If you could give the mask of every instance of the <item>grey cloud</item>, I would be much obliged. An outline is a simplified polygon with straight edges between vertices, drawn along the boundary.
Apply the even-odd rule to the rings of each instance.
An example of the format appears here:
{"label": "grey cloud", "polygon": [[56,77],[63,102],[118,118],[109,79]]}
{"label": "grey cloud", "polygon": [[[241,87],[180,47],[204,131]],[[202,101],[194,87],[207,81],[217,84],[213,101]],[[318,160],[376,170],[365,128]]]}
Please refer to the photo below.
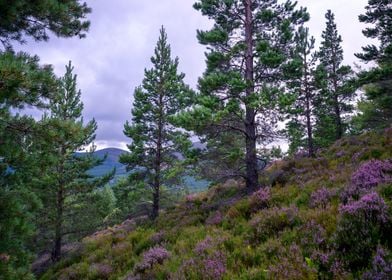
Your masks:
{"label": "grey cloud", "polygon": [[[82,91],[82,99],[85,105],[84,116],[86,121],[94,117],[98,123],[97,142],[99,147],[115,146],[124,148],[124,142],[130,142],[122,133],[124,122],[130,119],[133,89],[140,84],[143,78],[144,68],[150,68],[150,59],[157,39],[160,26],[165,25],[172,50],[172,55],[180,57],[180,70],[186,74],[186,82],[195,87],[198,78],[205,69],[204,54],[205,48],[197,43],[196,36],[196,29],[208,29],[212,23],[192,8],[194,0],[148,0],[144,1],[128,0],[115,0],[111,1],[97,0],[89,0],[88,3],[94,11],[89,17],[91,21],[91,28],[86,39],[60,39],[52,37],[48,43],[37,43],[31,42],[22,48],[33,54],[39,55],[43,63],[53,64],[56,74],[62,75],[69,60],[73,62],[78,77],[79,87]],[[312,17],[309,25],[312,33],[318,41],[325,24],[324,15],[325,11],[330,8],[335,12],[339,29],[343,37],[347,63],[352,63],[355,59],[352,53],[360,51],[360,46],[365,45],[366,41],[361,34],[361,28],[356,17],[362,12],[367,0],[299,0],[299,5],[308,6]]]}

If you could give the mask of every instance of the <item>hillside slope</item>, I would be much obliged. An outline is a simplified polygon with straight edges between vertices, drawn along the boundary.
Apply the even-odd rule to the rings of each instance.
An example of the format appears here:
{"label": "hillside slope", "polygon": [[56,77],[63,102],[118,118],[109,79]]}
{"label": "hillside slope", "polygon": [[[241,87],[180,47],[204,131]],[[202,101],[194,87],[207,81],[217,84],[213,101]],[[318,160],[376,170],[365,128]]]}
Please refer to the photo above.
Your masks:
{"label": "hillside slope", "polygon": [[342,279],[389,279],[392,272],[391,250],[392,246],[392,161],[392,128],[380,133],[370,133],[356,137],[344,138],[328,149],[318,154],[317,158],[296,158],[277,162],[262,174],[260,179],[266,187],[249,196],[244,194],[242,182],[231,180],[200,194],[188,196],[183,202],[161,214],[157,222],[153,224],[143,217],[126,221],[122,224],[85,238],[81,244],[63,260],[44,274],[40,279]]}

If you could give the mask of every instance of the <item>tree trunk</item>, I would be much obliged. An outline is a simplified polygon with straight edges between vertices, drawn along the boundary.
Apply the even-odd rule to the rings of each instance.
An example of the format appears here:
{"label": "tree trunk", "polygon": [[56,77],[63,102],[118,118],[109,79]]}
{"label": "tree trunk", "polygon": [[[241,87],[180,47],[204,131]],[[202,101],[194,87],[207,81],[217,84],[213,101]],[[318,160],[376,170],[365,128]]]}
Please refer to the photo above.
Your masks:
{"label": "tree trunk", "polygon": [[[333,70],[332,68],[333,74],[333,81],[334,93],[333,91],[334,97],[333,95],[334,101],[335,120],[336,132],[336,140],[338,140],[342,138],[343,134],[343,128],[341,119],[341,115],[339,102],[338,91],[337,71],[337,67],[335,62],[333,62]],[[336,59],[334,54],[334,60]]]}
{"label": "tree trunk", "polygon": [[63,179],[64,174],[64,170],[66,149],[62,144],[60,144],[59,153],[60,162],[57,168],[57,171],[59,175],[58,184],[56,204],[55,230],[54,244],[52,250],[52,255],[51,257],[53,262],[56,262],[60,260],[62,254],[61,250],[63,233],[63,220],[65,189],[65,183]]}
{"label": "tree trunk", "polygon": [[57,206],[56,204],[57,209],[55,225],[55,233],[54,246],[52,250],[52,255],[51,257],[53,262],[58,262],[61,258],[62,233],[63,211],[64,195],[63,190],[63,186],[60,186],[60,188],[57,193]]}
{"label": "tree trunk", "polygon": [[[245,123],[246,137],[246,186],[248,191],[251,192],[257,189],[258,185],[257,157],[256,150],[256,135],[255,110],[247,104],[245,105],[246,115]],[[254,93],[254,73],[253,50],[253,17],[251,8],[252,0],[244,0],[245,12],[245,38],[247,49],[246,48],[245,71],[245,78],[247,83],[246,94],[247,97]]]}
{"label": "tree trunk", "polygon": [[161,88],[161,92],[159,98],[159,106],[158,125],[157,142],[156,151],[155,164],[154,189],[153,198],[152,219],[154,220],[158,217],[159,213],[160,195],[160,186],[161,182],[160,178],[161,174],[162,149],[162,144],[163,122],[163,106],[164,108],[163,99],[163,91]]}
{"label": "tree trunk", "polygon": [[309,85],[309,80],[308,65],[306,49],[305,48],[304,55],[304,71],[305,75],[304,79],[305,85],[305,92],[306,112],[305,111],[306,116],[307,138],[308,149],[308,153],[309,157],[314,157],[314,152],[313,137],[312,133],[311,116],[311,89]]}
{"label": "tree trunk", "polygon": [[334,95],[334,104],[335,114],[336,132],[336,140],[341,139],[343,135],[343,129],[342,125],[340,109],[337,92],[335,92]]}
{"label": "tree trunk", "polygon": [[153,220],[154,220],[158,217],[159,213],[160,192],[160,184],[161,161],[162,137],[162,133],[161,122],[159,125],[159,132],[157,144],[157,149],[155,163],[155,169],[154,184],[153,188],[154,188],[153,198],[152,219]]}
{"label": "tree trunk", "polygon": [[151,215],[152,220],[154,220],[158,217],[159,213],[159,195],[159,185],[154,185],[153,201],[152,216]]}
{"label": "tree trunk", "polygon": [[308,153],[310,157],[314,157],[314,152],[313,139],[311,121],[311,117],[310,98],[309,93],[307,93],[306,100],[306,118],[307,132],[308,140],[307,138],[308,146]]}

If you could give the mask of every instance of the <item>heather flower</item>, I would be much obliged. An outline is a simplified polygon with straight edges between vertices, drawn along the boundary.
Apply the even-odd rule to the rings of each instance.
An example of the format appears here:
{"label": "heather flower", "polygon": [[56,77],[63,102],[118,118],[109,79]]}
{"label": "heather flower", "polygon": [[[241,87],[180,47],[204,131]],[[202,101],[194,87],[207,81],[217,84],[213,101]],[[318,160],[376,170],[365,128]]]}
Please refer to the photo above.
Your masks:
{"label": "heather flower", "polygon": [[388,161],[372,160],[361,165],[353,174],[351,178],[351,183],[344,191],[341,196],[342,201],[345,203],[352,199],[357,199],[361,196],[372,191],[377,185],[383,183],[392,182],[392,178],[391,174],[392,170],[392,162]]}
{"label": "heather flower", "polygon": [[283,255],[279,257],[277,262],[269,267],[268,272],[270,279],[317,279],[317,272],[314,268],[309,266],[305,260],[301,252],[299,247],[296,245],[292,245],[289,250]]}
{"label": "heather flower", "polygon": [[316,207],[320,207],[325,208],[329,202],[332,196],[335,194],[333,190],[330,190],[324,187],[320,189],[319,189],[311,194],[310,202],[310,206],[314,208]]}
{"label": "heather flower", "polygon": [[372,192],[365,195],[358,201],[352,201],[346,205],[342,205],[339,210],[343,215],[347,214],[351,216],[360,216],[364,218],[369,221],[376,221],[382,223],[386,223],[388,219],[388,211],[387,206],[384,201],[376,192]]}
{"label": "heather flower", "polygon": [[302,226],[300,231],[302,232],[301,244],[305,247],[318,247],[322,244],[324,243],[327,238],[326,230],[319,224],[314,220],[311,220]]}
{"label": "heather flower", "polygon": [[345,154],[345,151],[340,151],[336,152],[336,157],[339,158],[345,156],[346,152]]}
{"label": "heather flower", "polygon": [[337,259],[336,260],[335,259],[331,265],[330,270],[333,276],[333,279],[349,279],[348,276],[349,275],[347,271],[345,269],[345,264],[341,261]]}
{"label": "heather flower", "polygon": [[310,259],[317,265],[318,269],[319,279],[348,279],[348,274],[342,261],[336,257],[336,252],[332,250],[333,251],[326,251],[316,250],[312,252]]}
{"label": "heather flower", "polygon": [[193,201],[197,200],[198,197],[197,194],[190,194],[186,196],[185,199],[186,202],[195,202]]}
{"label": "heather flower", "polygon": [[184,261],[176,272],[171,275],[170,279],[175,279],[179,280],[186,279],[204,279],[217,280],[222,279],[226,271],[226,265],[227,257],[222,251],[217,250],[210,254],[204,253],[200,255],[198,254],[193,258]]}
{"label": "heather flower", "polygon": [[328,267],[329,264],[331,259],[332,253],[328,251],[327,252],[319,251],[321,250],[316,250],[312,252],[311,257],[312,260],[318,263],[321,268],[325,268]]}
{"label": "heather flower", "polygon": [[223,237],[213,238],[210,236],[206,236],[204,239],[197,243],[193,251],[194,251],[195,256],[187,260],[184,260],[178,271],[173,275],[172,275],[171,279],[207,279],[216,280],[222,279],[226,271],[226,263],[227,259],[225,254],[221,251],[220,246],[226,239]]}
{"label": "heather flower", "polygon": [[222,223],[223,217],[222,213],[219,211],[217,211],[211,215],[206,221],[206,224],[209,225],[218,225]]}
{"label": "heather flower", "polygon": [[269,205],[271,197],[271,192],[270,188],[261,188],[261,189],[253,193],[250,199],[252,204],[254,208],[260,209],[267,208]]}
{"label": "heather flower", "polygon": [[224,274],[226,273],[226,257],[221,251],[217,251],[211,256],[210,256],[203,260],[203,270],[204,276],[208,279],[213,279],[215,280],[222,279]]}
{"label": "heather flower", "polygon": [[338,222],[335,239],[336,250],[342,260],[345,260],[353,271],[358,271],[369,265],[369,257],[380,242],[386,242],[387,237],[390,233],[387,226],[389,219],[387,206],[382,198],[374,191],[363,196],[357,201],[351,201],[346,205],[340,206],[339,211],[341,216]]}
{"label": "heather flower", "polygon": [[112,272],[113,274],[113,268],[109,264],[101,263],[95,263],[90,266],[90,270],[95,273],[101,278],[107,278]]}
{"label": "heather flower", "polygon": [[362,155],[362,153],[361,152],[357,152],[355,153],[354,153],[351,159],[351,161],[356,162],[357,162]]}
{"label": "heather flower", "polygon": [[208,250],[212,248],[214,245],[213,239],[209,236],[208,235],[205,239],[197,243],[195,247],[194,252],[199,255],[204,253]]}
{"label": "heather flower", "polygon": [[164,231],[160,231],[156,233],[151,236],[150,239],[154,244],[158,244],[162,242],[163,241],[165,236],[165,232]]}
{"label": "heather flower", "polygon": [[363,274],[362,279],[365,280],[386,280],[391,279],[392,271],[392,259],[387,257],[387,253],[382,247],[378,247],[375,255],[373,259],[372,266],[371,270],[368,271]]}
{"label": "heather flower", "polygon": [[351,178],[351,181],[353,185],[366,189],[369,189],[378,185],[379,184],[391,181],[392,179],[391,175],[392,169],[392,163],[389,161],[373,160],[364,163],[358,168],[356,172],[354,172]]}
{"label": "heather flower", "polygon": [[165,248],[158,246],[151,248],[143,254],[143,258],[142,262],[136,265],[135,269],[140,272],[143,272],[148,269],[152,268],[154,264],[162,264],[164,260],[170,258],[171,254]]}

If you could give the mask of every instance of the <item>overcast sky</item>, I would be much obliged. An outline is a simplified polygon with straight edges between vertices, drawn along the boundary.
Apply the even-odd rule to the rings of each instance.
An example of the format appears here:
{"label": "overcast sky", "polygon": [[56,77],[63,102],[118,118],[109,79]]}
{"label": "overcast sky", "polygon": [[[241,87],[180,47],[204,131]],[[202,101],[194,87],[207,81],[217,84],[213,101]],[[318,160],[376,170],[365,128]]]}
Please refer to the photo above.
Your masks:
{"label": "overcast sky", "polygon": [[[212,24],[192,7],[194,0],[110,0],[88,0],[88,4],[92,9],[92,13],[89,17],[92,25],[86,39],[60,39],[53,37],[49,42],[37,43],[30,43],[21,47],[28,52],[39,55],[42,63],[53,65],[56,74],[63,75],[65,71],[65,65],[71,60],[78,75],[78,85],[82,92],[82,99],[84,103],[84,117],[86,121],[94,117],[98,124],[96,143],[98,148],[111,147],[125,148],[125,143],[130,142],[123,134],[123,125],[126,120],[130,120],[133,90],[142,82],[144,68],[150,68],[150,58],[158,38],[160,25],[165,26],[172,49],[173,56],[178,56],[180,60],[180,70],[186,74],[186,82],[195,88],[198,77],[203,73],[205,67],[204,56],[204,48],[196,41],[196,29],[207,29]],[[335,14],[339,32],[342,36],[346,63],[352,64],[357,61],[352,53],[360,51],[362,46],[368,43],[361,32],[364,26],[358,22],[358,15],[363,13],[368,0],[298,0],[298,5],[307,7],[312,17],[308,25],[318,44],[320,40],[320,36],[325,27],[324,15],[327,9],[331,9]]]}

